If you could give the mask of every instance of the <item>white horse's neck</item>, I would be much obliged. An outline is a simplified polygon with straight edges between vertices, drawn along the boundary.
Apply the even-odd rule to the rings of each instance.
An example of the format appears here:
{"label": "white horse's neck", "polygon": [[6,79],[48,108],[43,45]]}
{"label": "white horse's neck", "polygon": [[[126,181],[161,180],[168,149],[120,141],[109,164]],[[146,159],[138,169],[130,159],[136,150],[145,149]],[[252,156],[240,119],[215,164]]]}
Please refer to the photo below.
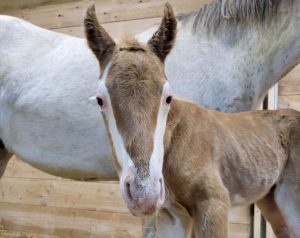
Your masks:
{"label": "white horse's neck", "polygon": [[[167,75],[176,94],[190,99],[206,107],[212,108],[223,111],[243,111],[258,108],[261,101],[270,87],[272,87],[285,73],[296,65],[300,59],[300,24],[299,9],[300,3],[295,3],[293,11],[289,10],[279,11],[280,18],[276,17],[270,19],[262,24],[258,23],[246,26],[242,24],[229,27],[220,26],[215,32],[210,32],[203,26],[198,28],[196,34],[193,27],[194,17],[184,23],[180,20],[175,47],[167,59],[166,68]],[[139,39],[146,41],[153,32],[154,28],[139,35]]]}

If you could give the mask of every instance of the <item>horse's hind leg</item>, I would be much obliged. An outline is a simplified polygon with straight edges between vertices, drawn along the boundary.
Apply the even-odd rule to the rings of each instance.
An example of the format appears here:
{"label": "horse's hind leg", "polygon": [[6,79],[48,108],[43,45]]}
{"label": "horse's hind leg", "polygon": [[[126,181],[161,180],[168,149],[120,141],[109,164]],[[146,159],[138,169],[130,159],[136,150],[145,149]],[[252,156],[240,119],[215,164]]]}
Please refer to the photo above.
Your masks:
{"label": "horse's hind leg", "polygon": [[276,201],[282,213],[286,220],[286,222],[290,230],[293,235],[291,236],[294,238],[299,238],[300,236],[300,189],[299,185],[285,183],[281,183],[276,189]]}
{"label": "horse's hind leg", "polygon": [[268,194],[263,198],[256,203],[259,208],[261,211],[265,219],[270,223],[275,234],[277,238],[290,238],[289,230],[288,229],[280,210],[279,209],[275,201],[275,197],[274,193],[275,189],[275,185]]}
{"label": "horse's hind leg", "polygon": [[3,143],[0,138],[0,178],[1,178],[4,172],[8,162],[12,155],[11,153],[6,150]]}
{"label": "horse's hind leg", "polygon": [[[279,181],[275,190],[275,200],[279,208],[282,213],[288,227],[292,234],[292,238],[300,238],[300,144],[291,144],[289,152],[289,157],[286,166],[283,171],[280,181]],[[298,142],[300,141],[299,138],[297,138]]]}

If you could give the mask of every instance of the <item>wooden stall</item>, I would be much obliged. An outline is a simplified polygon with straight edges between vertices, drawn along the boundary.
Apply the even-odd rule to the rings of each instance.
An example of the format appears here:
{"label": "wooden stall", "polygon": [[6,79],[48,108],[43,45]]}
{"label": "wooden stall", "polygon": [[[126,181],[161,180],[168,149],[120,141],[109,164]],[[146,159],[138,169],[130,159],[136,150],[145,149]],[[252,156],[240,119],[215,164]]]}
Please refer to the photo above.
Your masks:
{"label": "wooden stall", "polygon": [[[119,191],[119,186],[117,182],[83,182],[64,179],[49,175],[33,168],[14,157],[9,163],[8,167],[0,183],[0,237],[76,237],[80,238],[99,237],[141,237],[142,231],[142,220],[131,215],[125,205]],[[83,36],[82,22],[85,9],[88,3],[84,1],[61,0],[31,0],[25,1],[14,0],[10,1],[0,1],[0,13],[19,17],[45,28],[79,37]],[[138,33],[160,22],[164,1],[152,0],[95,0],[99,19],[107,30],[116,38],[125,30]],[[299,80],[300,66],[296,70],[292,71],[280,85],[280,106],[300,109],[300,87]],[[232,209],[230,219],[231,238],[246,238],[251,237],[253,211],[248,207]],[[199,8],[210,0],[168,0],[176,9],[177,14],[188,12]]]}

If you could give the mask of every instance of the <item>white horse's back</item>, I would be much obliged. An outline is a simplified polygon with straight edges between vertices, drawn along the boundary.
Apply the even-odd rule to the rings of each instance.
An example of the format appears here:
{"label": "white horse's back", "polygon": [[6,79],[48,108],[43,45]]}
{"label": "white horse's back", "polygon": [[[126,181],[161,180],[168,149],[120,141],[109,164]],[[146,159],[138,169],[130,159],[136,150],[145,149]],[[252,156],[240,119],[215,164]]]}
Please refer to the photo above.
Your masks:
{"label": "white horse's back", "polygon": [[94,118],[100,119],[99,110],[89,98],[94,96],[99,73],[96,60],[87,48],[85,40],[56,33],[37,27],[29,23],[13,17],[0,16],[1,27],[0,33],[1,40],[0,55],[0,137],[10,151],[20,156],[29,163],[46,171],[66,177],[83,178],[89,178],[103,176],[111,176],[114,172],[110,158],[110,153],[102,122]]}
{"label": "white horse's back", "polygon": [[[97,61],[88,48],[84,39],[76,38],[42,29],[20,19],[0,15],[0,138],[8,149],[29,163],[45,171],[65,177],[84,178],[115,176],[111,159],[111,153],[98,106],[88,99],[94,96],[99,75]],[[216,1],[209,6],[180,20],[174,48],[166,60],[166,73],[170,84],[177,95],[188,98],[204,106],[225,111],[238,111],[249,110],[257,107],[266,92],[283,74],[300,60],[300,36],[299,1],[278,1],[278,4],[288,11],[277,13],[275,8],[270,15],[264,16],[265,12],[260,9],[261,18],[257,18],[257,12],[248,1]],[[223,7],[237,10],[231,19],[225,19],[214,12]],[[196,24],[197,19],[209,21],[214,30],[208,29],[210,25]],[[293,2],[293,13],[284,5]],[[252,17],[245,12],[255,12]],[[147,34],[143,34],[144,40],[147,40]],[[268,17],[268,21],[259,20]],[[270,3],[266,0],[266,6]]]}

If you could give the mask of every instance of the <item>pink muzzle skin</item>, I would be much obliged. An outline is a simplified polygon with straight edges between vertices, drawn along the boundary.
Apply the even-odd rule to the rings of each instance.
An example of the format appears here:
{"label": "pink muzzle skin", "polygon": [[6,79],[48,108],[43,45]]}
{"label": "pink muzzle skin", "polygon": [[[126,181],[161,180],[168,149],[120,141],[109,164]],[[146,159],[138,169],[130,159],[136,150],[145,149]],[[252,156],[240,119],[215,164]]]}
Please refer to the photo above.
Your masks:
{"label": "pink muzzle skin", "polygon": [[122,191],[123,197],[129,209],[133,215],[138,216],[145,216],[154,214],[163,204],[165,199],[165,190],[164,183],[162,178],[158,179],[153,179],[147,178],[142,180],[136,176],[128,176],[125,180],[121,189]]}

